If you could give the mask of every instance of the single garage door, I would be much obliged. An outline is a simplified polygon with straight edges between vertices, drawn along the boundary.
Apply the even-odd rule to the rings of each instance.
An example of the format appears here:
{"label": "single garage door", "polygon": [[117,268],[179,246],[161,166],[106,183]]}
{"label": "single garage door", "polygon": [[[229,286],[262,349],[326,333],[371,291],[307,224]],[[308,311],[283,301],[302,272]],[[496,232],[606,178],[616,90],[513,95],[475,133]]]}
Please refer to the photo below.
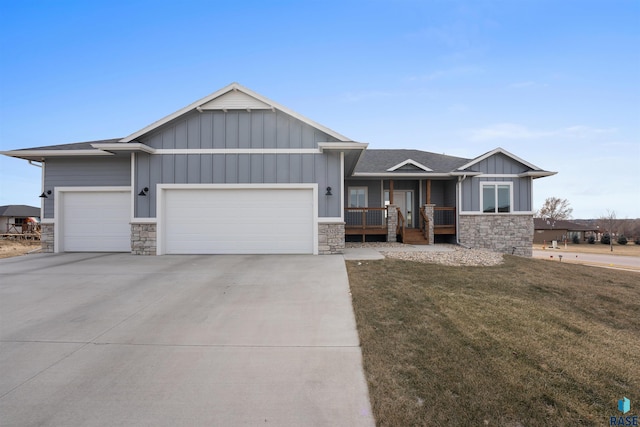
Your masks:
{"label": "single garage door", "polygon": [[309,188],[299,189],[168,189],[164,190],[164,253],[171,254],[312,254],[314,249],[314,211],[313,190]]}
{"label": "single garage door", "polygon": [[62,238],[60,251],[71,252],[131,252],[130,227],[130,192],[99,191],[95,192],[62,192]]}

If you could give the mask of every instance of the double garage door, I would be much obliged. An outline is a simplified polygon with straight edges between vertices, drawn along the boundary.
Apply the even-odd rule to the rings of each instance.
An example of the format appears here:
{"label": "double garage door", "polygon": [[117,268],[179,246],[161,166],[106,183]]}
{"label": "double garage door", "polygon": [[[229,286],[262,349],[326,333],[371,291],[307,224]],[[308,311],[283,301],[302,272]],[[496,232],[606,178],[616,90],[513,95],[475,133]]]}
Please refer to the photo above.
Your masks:
{"label": "double garage door", "polygon": [[313,253],[314,245],[314,207],[313,192],[311,188],[289,189],[226,188],[205,189],[164,189],[160,208],[162,212],[159,218],[159,227],[163,227],[161,234],[161,252],[168,254],[286,254]]}
{"label": "double garage door", "polygon": [[[315,242],[315,215],[314,193],[312,188],[174,188],[163,189],[158,208],[158,244],[159,254],[310,254],[314,252]],[[129,191],[73,191],[64,193],[62,198],[61,237],[58,250],[69,252],[129,252],[131,248],[130,232],[131,196]]]}

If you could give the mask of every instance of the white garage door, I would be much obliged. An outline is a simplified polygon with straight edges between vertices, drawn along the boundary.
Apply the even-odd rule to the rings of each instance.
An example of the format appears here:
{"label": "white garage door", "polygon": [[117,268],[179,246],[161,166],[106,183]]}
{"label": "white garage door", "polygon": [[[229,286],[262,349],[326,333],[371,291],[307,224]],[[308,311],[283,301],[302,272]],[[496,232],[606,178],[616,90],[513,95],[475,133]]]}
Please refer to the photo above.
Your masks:
{"label": "white garage door", "polygon": [[314,205],[312,189],[239,189],[164,189],[164,252],[168,254],[287,254],[314,253]]}
{"label": "white garage door", "polygon": [[103,191],[93,192],[62,192],[62,232],[61,251],[70,252],[131,252],[130,233],[130,192],[107,192]]}

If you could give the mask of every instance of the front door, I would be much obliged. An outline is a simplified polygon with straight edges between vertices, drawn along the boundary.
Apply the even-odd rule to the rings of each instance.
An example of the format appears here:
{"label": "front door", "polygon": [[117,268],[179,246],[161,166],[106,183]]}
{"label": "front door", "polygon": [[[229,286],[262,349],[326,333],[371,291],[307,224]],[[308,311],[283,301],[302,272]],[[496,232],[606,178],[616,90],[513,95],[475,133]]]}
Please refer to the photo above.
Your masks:
{"label": "front door", "polygon": [[[413,210],[413,190],[394,190],[393,194],[394,196],[394,203],[400,210],[405,219],[405,226],[409,228],[413,228],[414,219]],[[390,191],[385,190],[385,204],[388,204],[389,200],[388,196]]]}

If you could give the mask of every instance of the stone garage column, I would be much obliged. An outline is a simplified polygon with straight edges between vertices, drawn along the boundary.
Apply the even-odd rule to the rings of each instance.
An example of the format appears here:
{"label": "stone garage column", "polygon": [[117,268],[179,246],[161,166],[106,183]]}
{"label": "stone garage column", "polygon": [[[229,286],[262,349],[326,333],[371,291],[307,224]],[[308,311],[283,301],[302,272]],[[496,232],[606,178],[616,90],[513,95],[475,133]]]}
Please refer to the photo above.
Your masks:
{"label": "stone garage column", "polygon": [[396,231],[398,223],[397,206],[395,205],[387,205],[387,242],[397,242],[397,235]]}
{"label": "stone garage column", "polygon": [[131,223],[131,253],[135,255],[156,255],[156,223]]}

